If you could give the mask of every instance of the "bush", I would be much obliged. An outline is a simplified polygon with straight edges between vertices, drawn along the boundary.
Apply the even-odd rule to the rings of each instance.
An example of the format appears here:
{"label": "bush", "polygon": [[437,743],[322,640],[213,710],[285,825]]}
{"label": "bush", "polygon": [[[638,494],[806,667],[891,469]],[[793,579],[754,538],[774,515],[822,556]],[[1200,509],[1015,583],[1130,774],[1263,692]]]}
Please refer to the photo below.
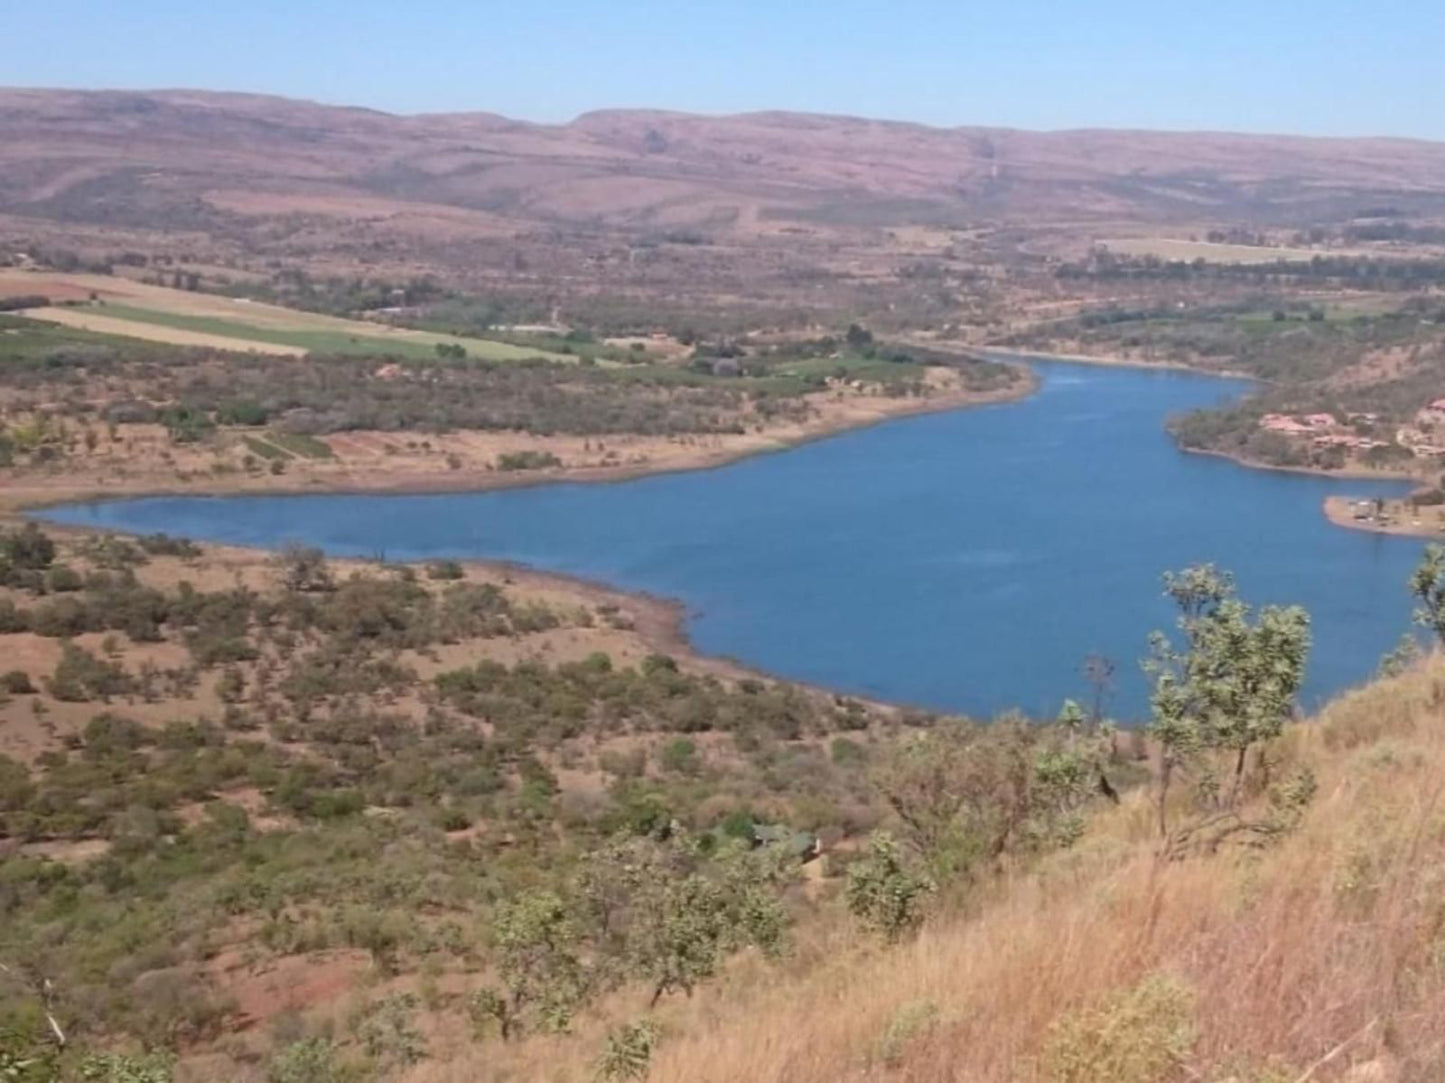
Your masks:
{"label": "bush", "polygon": [[103,1053],[88,1055],[81,1063],[79,1077],[89,1083],[172,1083],[172,1059],[166,1054],[133,1055],[114,1053]]}
{"label": "bush", "polygon": [[0,561],[18,569],[45,569],[53,562],[56,552],[55,542],[34,523],[27,523],[18,530],[0,536]]}
{"label": "bush", "polygon": [[906,863],[894,838],[886,832],[880,832],[871,837],[866,855],[851,863],[847,871],[846,899],[850,911],[868,927],[890,940],[897,940],[918,927],[924,917],[924,905],[933,888],[932,883]]}
{"label": "bush", "polygon": [[136,543],[145,553],[155,556],[172,556],[184,558],[194,558],[201,554],[201,548],[185,537],[172,537],[164,532],[141,536],[135,539]]}
{"label": "bush", "polygon": [[1101,1008],[1073,1013],[1055,1026],[1048,1037],[1041,1057],[1046,1078],[1053,1083],[1095,1083],[1104,1079],[1114,1083],[1155,1083],[1177,1072],[1194,1045],[1196,1030],[1192,1018],[1193,998],[1189,990],[1167,977],[1152,976],[1133,989],[1115,996]]}
{"label": "bush", "polygon": [[497,460],[497,469],[504,471],[517,471],[558,467],[562,465],[561,460],[551,452],[527,450],[519,452],[501,454]]}
{"label": "bush", "polygon": [[660,1028],[651,1020],[645,1019],[639,1022],[624,1024],[608,1033],[603,1052],[597,1063],[597,1077],[605,1083],[617,1081],[642,1080],[647,1077],[652,1056],[660,1036]]}
{"label": "bush", "polygon": [[272,1058],[267,1070],[267,1083],[339,1083],[357,1077],[343,1069],[338,1058],[338,1052],[333,1042],[323,1038],[314,1038],[292,1043],[279,1051]]}
{"label": "bush", "polygon": [[17,669],[0,674],[0,691],[14,695],[33,694],[36,690],[27,672]]}
{"label": "bush", "polygon": [[134,681],[120,665],[103,660],[67,640],[62,649],[62,655],[49,682],[49,691],[54,698],[66,702],[85,702],[97,699],[104,700],[133,691]]}
{"label": "bush", "polygon": [[67,565],[56,564],[51,566],[46,572],[44,578],[44,583],[46,590],[56,593],[76,592],[84,588],[84,581],[80,574]]}

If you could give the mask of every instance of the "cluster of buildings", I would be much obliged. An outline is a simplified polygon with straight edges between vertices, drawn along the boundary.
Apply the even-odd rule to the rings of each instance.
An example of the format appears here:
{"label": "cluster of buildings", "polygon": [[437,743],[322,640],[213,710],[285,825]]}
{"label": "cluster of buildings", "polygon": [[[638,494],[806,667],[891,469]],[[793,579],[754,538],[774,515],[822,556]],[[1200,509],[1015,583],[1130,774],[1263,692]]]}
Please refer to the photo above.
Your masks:
{"label": "cluster of buildings", "polygon": [[1424,428],[1432,428],[1445,425],[1445,398],[1432,401],[1429,405],[1417,412],[1415,420],[1418,425]]}
{"label": "cluster of buildings", "polygon": [[1445,397],[1433,401],[1416,413],[1414,426],[1402,426],[1397,433],[1397,439],[1400,444],[1408,448],[1418,457],[1436,457],[1445,456],[1445,445],[1437,441],[1445,440]]}
{"label": "cluster of buildings", "polygon": [[1315,413],[1302,415],[1272,414],[1263,415],[1259,423],[1261,429],[1287,436],[1307,438],[1314,447],[1338,447],[1358,451],[1387,446],[1389,442],[1372,436],[1360,435],[1349,427],[1357,425],[1372,425],[1379,420],[1375,413],[1357,413],[1348,415],[1345,423],[1341,424],[1334,415],[1327,413]]}

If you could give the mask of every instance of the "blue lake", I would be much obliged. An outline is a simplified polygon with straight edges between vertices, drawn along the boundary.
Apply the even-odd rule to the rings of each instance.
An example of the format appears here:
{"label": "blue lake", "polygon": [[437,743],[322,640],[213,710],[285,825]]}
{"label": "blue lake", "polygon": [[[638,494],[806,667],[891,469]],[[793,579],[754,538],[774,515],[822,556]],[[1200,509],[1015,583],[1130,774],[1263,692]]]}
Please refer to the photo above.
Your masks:
{"label": "blue lake", "polygon": [[1091,651],[1117,660],[1115,714],[1129,718],[1146,710],[1146,688],[1138,663],[1151,628],[1170,627],[1171,612],[1159,593],[1161,572],[1208,560],[1234,571],[1246,599],[1304,604],[1315,621],[1306,703],[1366,679],[1410,624],[1405,582],[1423,543],[1332,527],[1320,511],[1326,494],[1400,495],[1404,483],[1344,481],[1246,469],[1223,459],[1179,453],[1162,428],[1168,414],[1240,395],[1246,385],[1204,376],[1050,363],[1037,364],[1041,390],[1022,402],[904,419],[721,468],[607,484],[560,484],[485,493],[140,499],[51,508],[42,515],[56,522],[256,546],[301,542],[350,556],[499,558],[677,598],[686,603],[695,646],[785,676],[881,698],[986,716],[1012,706],[1051,715],[1066,696],[1087,696],[1078,667]]}

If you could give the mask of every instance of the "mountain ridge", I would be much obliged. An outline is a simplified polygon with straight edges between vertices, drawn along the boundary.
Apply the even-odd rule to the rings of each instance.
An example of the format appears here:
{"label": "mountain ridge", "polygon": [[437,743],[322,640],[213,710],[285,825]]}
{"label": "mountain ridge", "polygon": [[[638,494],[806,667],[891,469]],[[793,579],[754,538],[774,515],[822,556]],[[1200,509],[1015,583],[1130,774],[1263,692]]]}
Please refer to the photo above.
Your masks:
{"label": "mountain ridge", "polygon": [[[1445,205],[1445,144],[1421,140],[1098,129],[1041,132],[978,126],[942,128],[911,122],[778,111],[705,116],[666,110],[603,109],[585,113],[564,124],[541,124],[484,112],[405,115],[256,94],[189,90],[91,91],[0,88],[0,209],[21,214],[69,189],[61,167],[82,160],[98,171],[137,166],[185,177],[182,188],[205,199],[207,189],[226,186],[221,166],[273,187],[322,180],[356,190],[386,188],[375,178],[388,167],[404,166],[433,190],[388,192],[404,200],[469,206],[499,187],[551,194],[543,217],[626,224],[629,213],[656,216],[684,192],[645,192],[632,208],[598,207],[585,189],[597,186],[598,172],[647,184],[683,179],[702,188],[689,196],[705,202],[707,194],[750,198],[789,216],[796,205],[862,196],[920,197],[955,206],[961,214],[1009,218],[1080,214],[1127,219],[1178,219],[1191,209],[1280,217],[1327,200],[1381,194]],[[500,167],[550,170],[550,175],[485,178]]]}

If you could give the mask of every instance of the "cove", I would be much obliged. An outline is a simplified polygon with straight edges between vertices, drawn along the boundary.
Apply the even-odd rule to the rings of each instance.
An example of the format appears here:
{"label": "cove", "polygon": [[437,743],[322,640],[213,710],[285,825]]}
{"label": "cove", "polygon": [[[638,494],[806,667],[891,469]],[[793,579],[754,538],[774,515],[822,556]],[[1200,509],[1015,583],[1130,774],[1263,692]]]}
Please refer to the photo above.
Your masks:
{"label": "cove", "polygon": [[1162,427],[1169,414],[1239,396],[1246,383],[1184,373],[1036,361],[1038,393],[1017,402],[902,419],[716,469],[603,484],[552,484],[482,493],[141,498],[62,506],[39,513],[53,522],[132,532],[166,532],[219,543],[271,547],[299,541],[337,555],[413,560],[443,557],[502,559],[679,599],[688,609],[688,629],[699,650],[842,691],[984,717],[1012,707],[1052,715],[1065,697],[1087,697],[1079,665],[1093,651],[1117,662],[1113,713],[1128,720],[1147,711],[1147,688],[1138,664],[1151,628],[1172,628],[1172,613],[1160,594],[1160,575],[1193,562],[1212,561],[1231,570],[1251,603],[1302,603],[1312,614],[1314,639],[1305,693],[1307,707],[1367,677],[1410,624],[1405,583],[1424,543],[1335,528],[1320,513],[1325,495],[1396,496],[1408,491],[1405,482],[1353,481],[1262,471],[1178,451]]}

